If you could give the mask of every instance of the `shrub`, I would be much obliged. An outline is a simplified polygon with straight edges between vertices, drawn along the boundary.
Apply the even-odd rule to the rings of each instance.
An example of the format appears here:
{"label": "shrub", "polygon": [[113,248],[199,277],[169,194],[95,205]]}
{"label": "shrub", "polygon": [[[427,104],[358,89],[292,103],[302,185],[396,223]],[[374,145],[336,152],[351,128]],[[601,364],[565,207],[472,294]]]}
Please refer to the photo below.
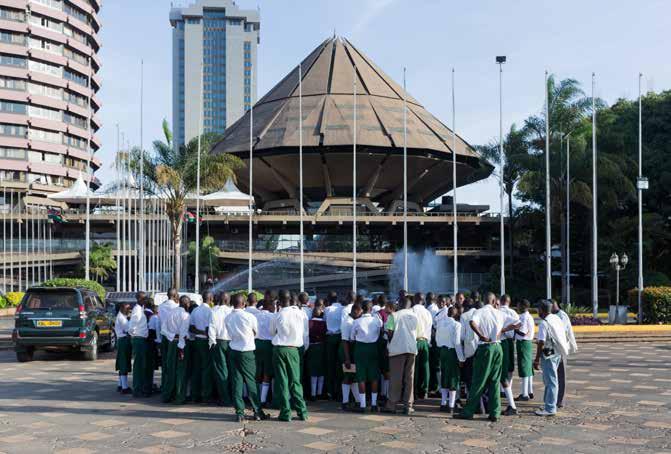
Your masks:
{"label": "shrub", "polygon": [[[229,292],[232,295],[239,294],[243,295],[245,299],[248,297],[249,292],[245,289],[244,290],[240,289],[241,290],[233,290]],[[258,301],[260,301],[264,298],[264,294],[256,290],[252,290],[252,291],[256,296]]]}
{"label": "shrub", "polygon": [[69,278],[58,278],[43,282],[42,286],[47,287],[76,287],[85,288],[93,291],[97,293],[104,302],[106,292],[103,286],[97,282],[83,279]]}
{"label": "shrub", "polygon": [[25,293],[23,292],[9,292],[5,295],[0,297],[0,309],[15,307],[19,305],[22,300]]}
{"label": "shrub", "polygon": [[572,326],[586,326],[601,325],[604,323],[597,318],[589,316],[574,316],[570,318]]}
{"label": "shrub", "polygon": [[[645,287],[642,292],[643,319],[643,323],[656,324],[671,323],[671,287]],[[629,291],[629,300],[631,305],[634,310],[637,306],[637,289],[633,289]]]}

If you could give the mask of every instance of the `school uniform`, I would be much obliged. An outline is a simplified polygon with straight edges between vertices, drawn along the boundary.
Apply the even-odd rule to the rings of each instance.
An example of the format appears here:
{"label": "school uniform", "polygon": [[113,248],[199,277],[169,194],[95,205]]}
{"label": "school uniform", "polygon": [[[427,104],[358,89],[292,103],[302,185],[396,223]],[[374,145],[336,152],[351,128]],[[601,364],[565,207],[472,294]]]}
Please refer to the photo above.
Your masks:
{"label": "school uniform", "polygon": [[281,309],[271,324],[271,330],[274,334],[272,341],[273,346],[274,382],[273,392],[279,406],[280,412],[278,418],[283,421],[290,421],[292,408],[296,409],[299,419],[304,420],[308,417],[306,405],[303,396],[303,387],[301,381],[300,355],[299,349],[305,346],[305,341],[309,338],[308,322],[304,312],[296,306],[289,306]]}
{"label": "school uniform", "polygon": [[310,384],[311,396],[315,397],[322,394],[326,372],[326,334],[327,330],[326,323],[322,317],[313,317],[309,322],[310,347],[308,351],[306,361],[308,373],[310,377]]}
{"label": "school uniform", "polygon": [[461,372],[459,364],[465,362],[462,343],[462,328],[461,324],[451,317],[443,317],[436,322],[436,343],[440,351],[441,383],[441,410],[446,408],[452,411],[455,406],[457,392],[460,386],[460,378]]}
{"label": "school uniform", "polygon": [[478,339],[478,345],[473,362],[473,374],[467,403],[462,412],[462,417],[471,418],[480,405],[480,400],[485,390],[489,390],[489,417],[497,420],[500,416],[501,410],[499,385],[501,379],[502,351],[500,343],[500,335],[503,328],[505,319],[502,313],[490,305],[486,305],[481,309],[477,310],[473,316],[472,323],[476,325],[484,336],[490,338],[489,343]]}
{"label": "school uniform", "polygon": [[395,411],[398,403],[403,404],[408,411],[412,408],[414,400],[414,374],[415,360],[417,353],[417,345],[418,331],[420,322],[412,309],[404,309],[393,313],[389,316],[385,325],[386,330],[393,332],[392,337],[387,346],[389,358],[390,372],[390,385],[388,399],[386,405],[387,411]]}
{"label": "school uniform", "polygon": [[212,315],[208,329],[208,340],[212,362],[212,371],[214,384],[220,404],[229,405],[231,401],[229,367],[228,360],[230,336],[226,328],[225,322],[226,318],[233,310],[230,306],[222,305],[217,305],[212,310]]}
{"label": "school uniform", "polygon": [[133,307],[128,327],[128,332],[131,337],[132,350],[133,354],[133,393],[134,397],[147,396],[151,394],[151,383],[146,382],[148,374],[147,369],[150,367],[147,349],[147,342],[148,334],[147,320],[142,306],[138,304]]}
{"label": "school uniform", "polygon": [[[354,320],[349,314],[346,306],[343,310],[343,315],[341,323],[341,341],[338,352],[338,363],[341,369],[345,362],[345,342],[348,346],[350,363],[356,366],[355,359],[355,343],[350,341]],[[341,387],[343,408],[349,401],[349,395],[351,391],[356,401],[359,402],[359,394],[356,388],[356,378],[355,373],[343,371]],[[351,383],[344,383],[348,381]]]}
{"label": "school uniform", "polygon": [[164,385],[166,373],[166,360],[168,347],[172,339],[169,339],[162,334],[163,330],[164,324],[172,311],[179,306],[172,299],[168,299],[160,304],[158,307],[158,313],[160,324],[160,339],[161,341],[160,345],[161,359],[161,387],[165,386]]}
{"label": "school uniform", "polygon": [[158,345],[156,341],[157,337],[160,337],[160,321],[157,315],[153,313],[153,311],[145,309],[145,315],[148,321],[147,324],[148,329],[147,346],[147,366],[146,370],[147,376],[146,380],[153,392],[154,384],[154,373],[159,367],[159,358]]}
{"label": "school uniform", "polygon": [[[161,393],[161,400],[165,403],[171,402],[179,405],[184,404],[186,400],[187,380],[187,357],[186,344],[188,336],[190,314],[183,308],[177,306],[165,315],[165,320],[162,320],[162,328],[161,335],[165,338],[170,340],[166,351],[165,362],[166,365],[163,371],[164,378]],[[182,358],[178,352],[182,352]]]}
{"label": "school uniform", "polygon": [[342,368],[340,363],[338,354],[341,341],[341,326],[343,306],[337,302],[325,308],[324,313],[324,318],[327,330],[325,342],[326,358],[326,375],[325,379],[327,392],[334,398],[339,392],[340,383],[342,380]]}
{"label": "school uniform", "polygon": [[262,382],[263,377],[268,377],[273,378],[274,374],[272,358],[273,356],[273,347],[272,342],[273,334],[271,330],[271,326],[276,314],[266,310],[261,310],[256,313],[258,327],[258,331],[255,342],[256,348],[255,352],[256,362],[256,372],[257,378],[260,383],[260,401],[262,405],[266,403],[268,394],[270,389],[270,381]]}
{"label": "school uniform", "polygon": [[535,323],[533,318],[529,312],[526,311],[520,315],[520,320],[521,326],[517,329],[515,333],[517,357],[518,375],[521,380],[521,390],[520,397],[527,398],[533,393],[532,388],[532,380],[534,375],[533,364],[533,343]]}
{"label": "school uniform", "polygon": [[230,349],[230,357],[232,394],[232,398],[237,416],[244,416],[245,404],[243,397],[243,385],[246,385],[250,403],[255,414],[261,414],[261,408],[256,383],[255,337],[258,330],[258,323],[256,317],[243,309],[234,309],[226,318],[224,322],[231,338],[229,345]]}
{"label": "school uniform", "polygon": [[460,322],[462,326],[462,339],[464,350],[464,355],[466,360],[461,372],[461,377],[467,389],[470,387],[472,381],[473,365],[474,358],[478,345],[478,341],[477,337],[471,328],[469,324],[473,317],[476,313],[478,309],[473,308],[463,313],[460,318]]}
{"label": "school uniform", "polygon": [[352,327],[350,340],[355,344],[354,353],[354,361],[357,365],[355,374],[356,382],[361,383],[378,381],[380,372],[378,345],[378,341],[383,324],[380,318],[369,313],[367,313],[355,320]]}
{"label": "school uniform", "polygon": [[190,325],[196,329],[197,333],[192,333],[194,337],[193,345],[193,359],[191,373],[191,397],[196,402],[209,401],[212,396],[212,360],[210,354],[210,350],[208,334],[210,323],[212,319],[212,309],[208,304],[203,303],[192,311],[190,318]]}
{"label": "school uniform", "polygon": [[419,323],[417,330],[417,355],[415,363],[415,394],[421,398],[428,394],[430,381],[430,358],[429,345],[432,335],[433,319],[429,310],[419,303],[412,307],[413,312],[417,315]]}
{"label": "school uniform", "polygon": [[115,368],[119,375],[119,384],[120,390],[128,390],[128,375],[132,370],[132,366],[131,361],[132,355],[131,340],[128,331],[129,320],[127,316],[120,312],[117,315],[114,328],[117,340],[117,350]]}
{"label": "school uniform", "polygon": [[[515,359],[515,334],[514,329],[501,334],[501,344],[503,356],[502,361],[502,370],[501,377],[502,383],[509,383],[510,380],[514,371]],[[507,306],[501,306],[499,310],[504,316],[504,327],[517,324],[520,320],[519,315],[514,310]]]}
{"label": "school uniform", "polygon": [[431,313],[432,321],[432,335],[430,340],[429,353],[429,385],[428,389],[429,393],[433,393],[437,392],[440,386],[439,379],[438,377],[440,372],[440,350],[436,344],[435,335],[435,318],[440,311],[440,309],[436,303],[433,303],[426,308]]}

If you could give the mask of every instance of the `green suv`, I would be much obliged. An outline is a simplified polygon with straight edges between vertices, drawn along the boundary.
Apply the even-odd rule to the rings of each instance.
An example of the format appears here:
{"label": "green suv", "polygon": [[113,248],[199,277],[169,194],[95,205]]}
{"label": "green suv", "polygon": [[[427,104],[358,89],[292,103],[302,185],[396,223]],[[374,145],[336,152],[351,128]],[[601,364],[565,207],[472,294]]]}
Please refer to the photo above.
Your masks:
{"label": "green suv", "polygon": [[49,288],[35,287],[27,291],[15,314],[15,328],[12,335],[18,362],[32,361],[35,349],[58,350],[72,350],[81,352],[85,360],[97,360],[99,347],[105,351],[112,351],[116,346],[116,335],[114,331],[114,314],[108,310],[95,292],[82,288]]}

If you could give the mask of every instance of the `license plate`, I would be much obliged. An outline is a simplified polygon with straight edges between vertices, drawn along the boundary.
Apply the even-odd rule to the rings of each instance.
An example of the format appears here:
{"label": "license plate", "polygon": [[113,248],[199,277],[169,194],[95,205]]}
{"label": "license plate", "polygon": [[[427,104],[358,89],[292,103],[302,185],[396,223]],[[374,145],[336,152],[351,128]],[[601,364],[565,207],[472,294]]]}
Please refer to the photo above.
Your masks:
{"label": "license plate", "polygon": [[40,320],[36,322],[36,326],[39,327],[62,327],[62,321],[60,320]]}

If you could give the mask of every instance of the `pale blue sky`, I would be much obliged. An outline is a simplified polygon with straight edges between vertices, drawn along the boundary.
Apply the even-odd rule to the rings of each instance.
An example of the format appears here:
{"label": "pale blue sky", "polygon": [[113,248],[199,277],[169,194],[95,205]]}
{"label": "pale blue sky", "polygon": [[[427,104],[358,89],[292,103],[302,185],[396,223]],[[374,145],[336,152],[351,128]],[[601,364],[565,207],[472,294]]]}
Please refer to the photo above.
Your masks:
{"label": "pale blue sky", "polygon": [[[242,8],[261,8],[261,44],[259,48],[259,98],[319,43],[334,32],[348,38],[391,76],[401,82],[403,65],[408,68],[408,89],[429,111],[451,126],[450,71],[455,66],[457,77],[457,132],[472,144],[485,143],[498,135],[498,72],[493,58],[497,55],[508,55],[504,76],[504,129],[541,109],[543,102],[543,74],[546,69],[560,77],[575,77],[589,90],[592,71],[597,73],[597,95],[610,103],[620,97],[636,97],[638,71],[645,74],[646,88],[658,91],[671,88],[670,34],[671,0],[564,0],[560,2],[539,0],[237,0]],[[171,30],[168,19],[170,0],[109,0],[104,3],[101,13],[103,47],[101,51],[103,88],[100,95],[103,105],[100,115],[104,125],[100,134],[103,142],[100,157],[107,166],[100,176],[107,182],[111,176],[110,164],[116,149],[116,123],[134,145],[139,143],[139,85],[140,59],[145,60],[145,146],[161,134],[160,125],[163,118],[171,119]],[[491,204],[494,211],[499,210],[496,183],[489,181],[469,186],[460,192],[461,201]]]}

